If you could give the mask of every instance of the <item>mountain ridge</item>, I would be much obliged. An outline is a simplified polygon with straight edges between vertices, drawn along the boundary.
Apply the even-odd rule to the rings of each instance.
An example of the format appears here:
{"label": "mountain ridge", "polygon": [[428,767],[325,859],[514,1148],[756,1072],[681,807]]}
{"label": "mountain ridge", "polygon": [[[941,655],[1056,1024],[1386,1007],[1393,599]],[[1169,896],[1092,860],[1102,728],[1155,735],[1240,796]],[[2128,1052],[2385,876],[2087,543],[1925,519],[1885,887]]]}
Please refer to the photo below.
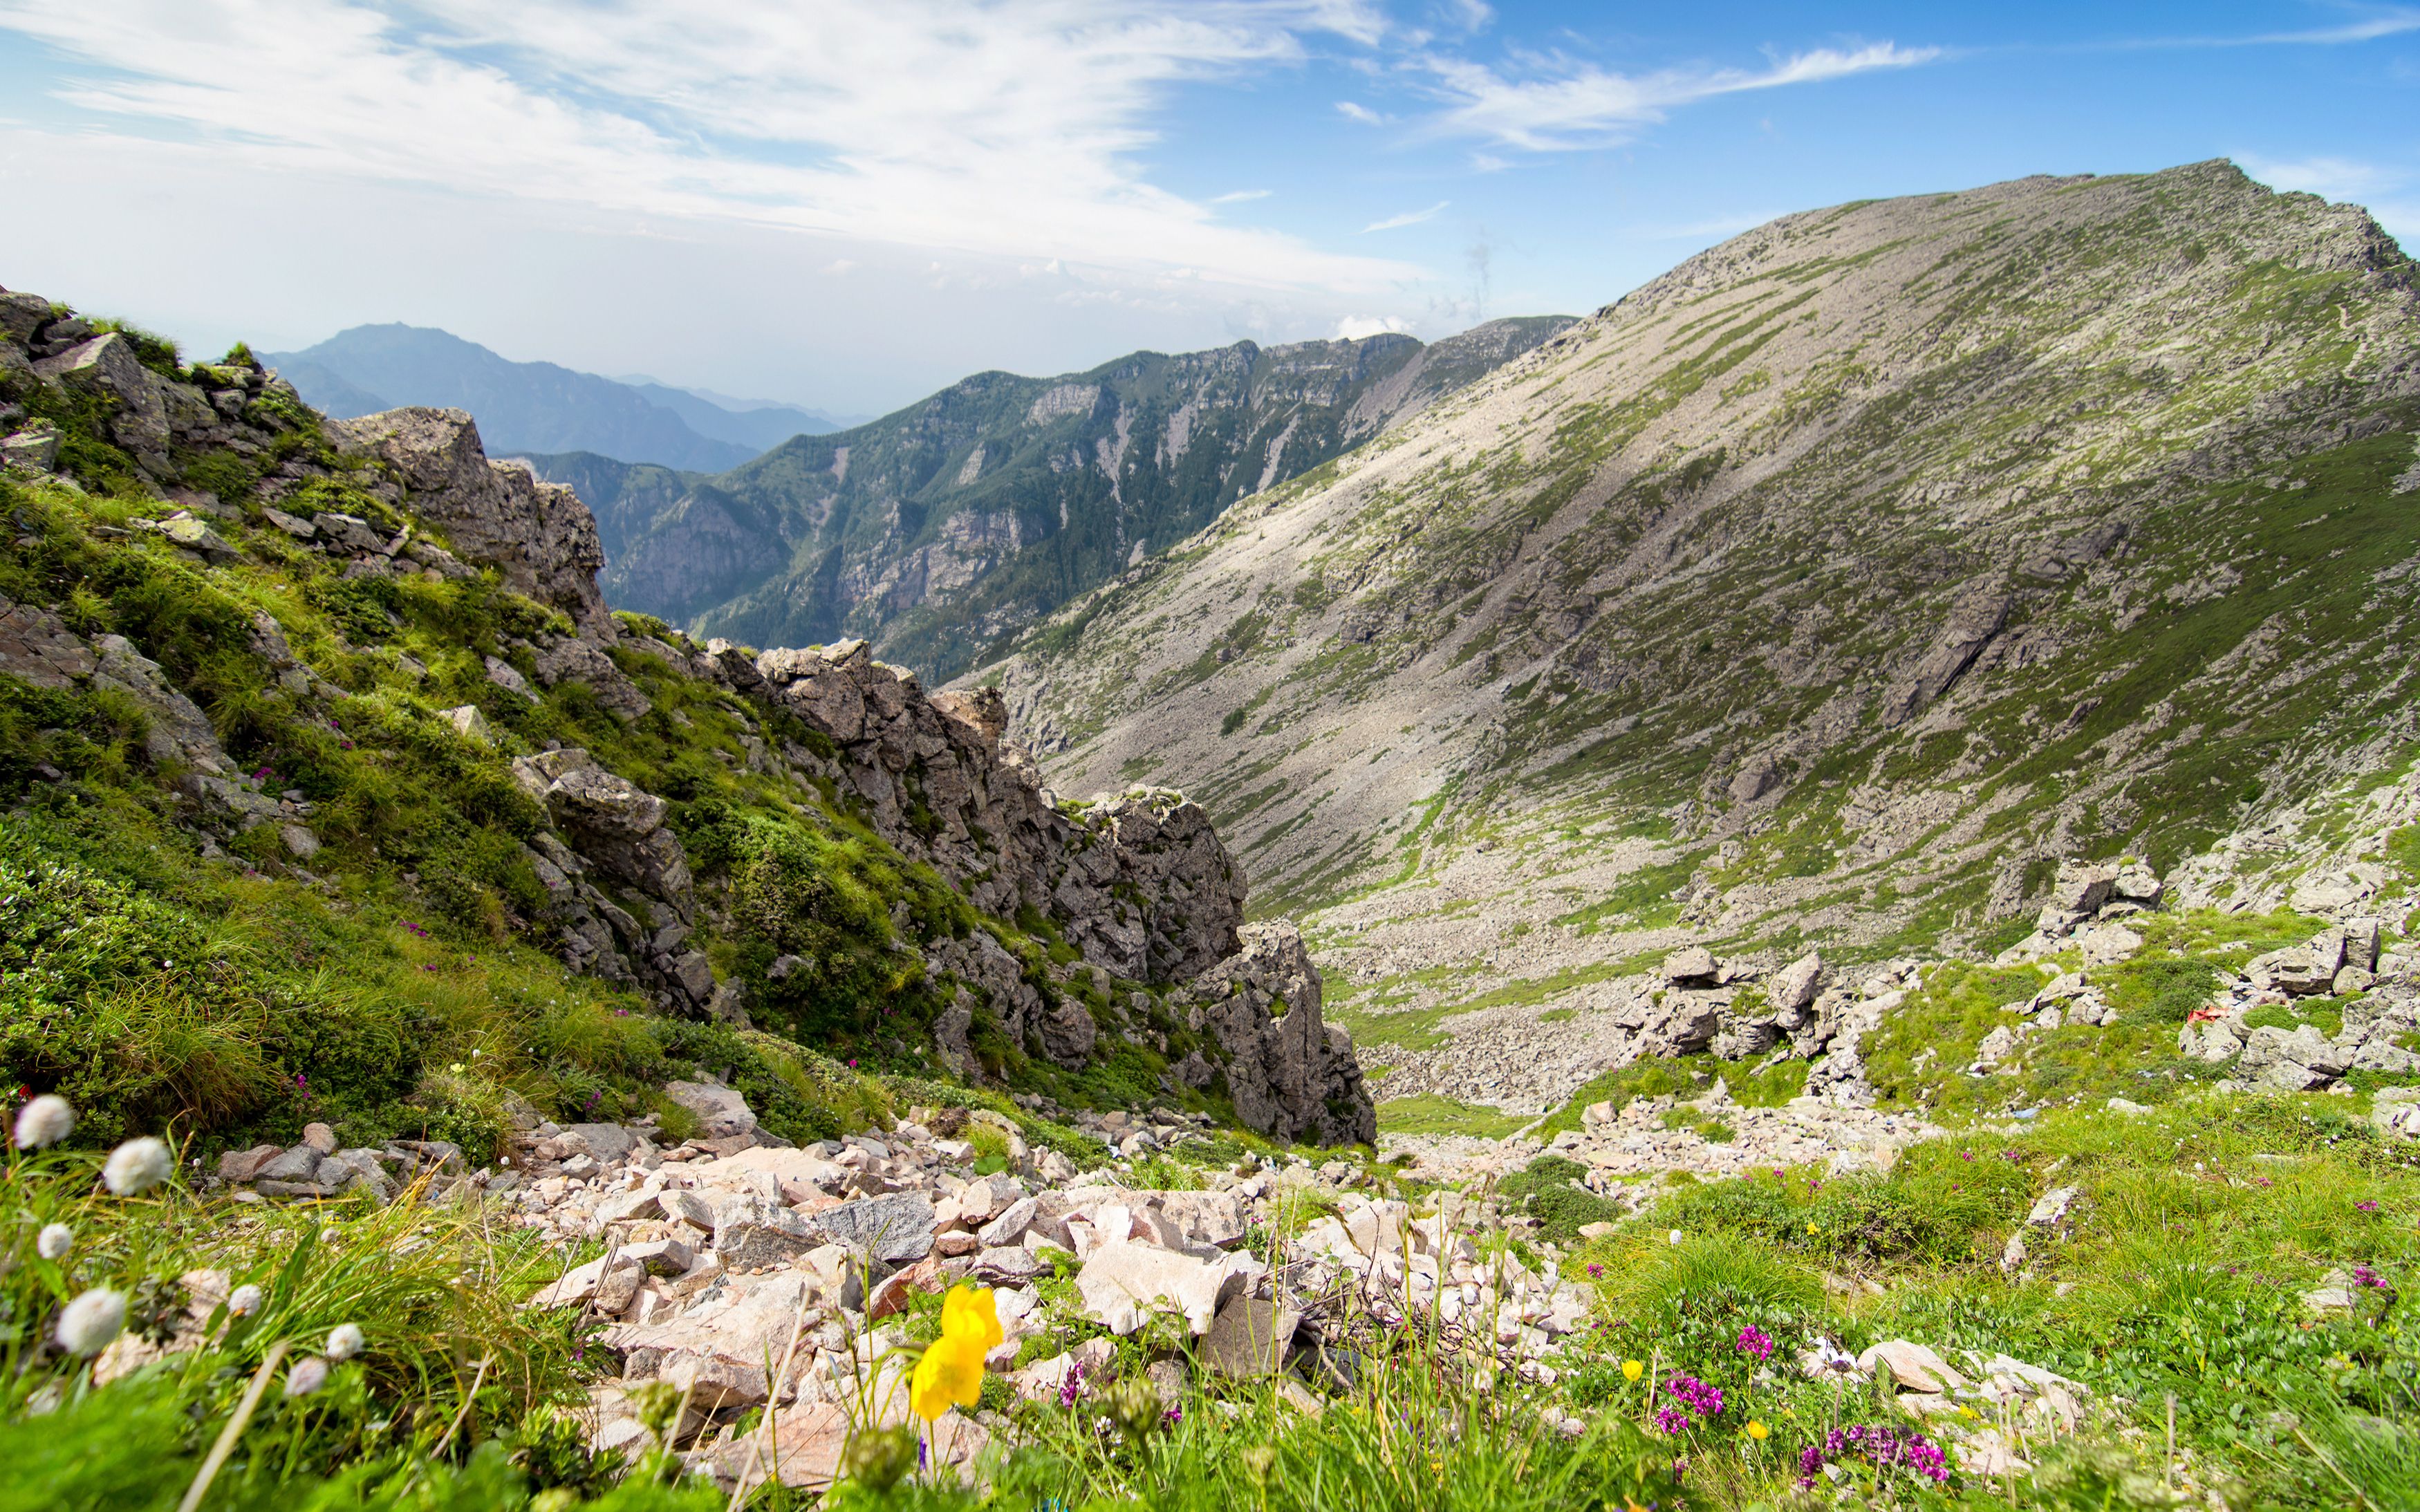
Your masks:
{"label": "mountain ridge", "polygon": [[[497,455],[592,451],[626,460],[710,471],[736,466],[766,449],[740,439],[765,429],[765,422],[747,420],[675,390],[674,403],[613,379],[544,362],[518,363],[442,330],[392,322],[354,326],[299,352],[263,354],[263,361],[294,383],[304,398],[335,418],[352,418],[406,404],[465,409],[480,420]],[[716,413],[728,417],[723,435],[707,434],[691,424]]]}
{"label": "mountain ridge", "polygon": [[[2420,542],[2397,487],[2420,424],[2420,313],[2412,264],[2361,210],[2265,191],[2222,162],[2127,177],[2037,179],[1791,215],[1707,251],[1326,471],[1276,488],[1117,584],[1072,603],[985,672],[1063,786],[1146,778],[1195,792],[1263,879],[1264,907],[1301,909],[1331,976],[1382,982],[1435,970],[1443,986],[1403,985],[1398,1001],[1438,1011],[1500,989],[1568,1008],[1624,960],[1691,942],[1778,952],[1799,938],[1862,952],[2021,937],[2059,861],[2129,851],[2184,872],[2271,823],[2339,824],[2365,781],[2396,779],[2420,738],[2396,645],[2414,629],[2393,584]],[[2240,884],[2245,903],[2284,898],[2294,877]]]}
{"label": "mountain ridge", "polygon": [[[760,643],[867,636],[883,655],[940,676],[964,668],[984,648],[1083,589],[1131,568],[1156,546],[1182,538],[1239,498],[1313,468],[1555,334],[1568,316],[1498,319],[1428,346],[1402,334],[1264,347],[1249,341],[1197,354],[1130,353],[1084,372],[1034,378],[998,371],[973,375],[894,414],[843,433],[797,437],[737,469],[694,484],[643,527],[632,517],[606,578],[615,602],[706,634]],[[540,460],[537,467],[587,473],[599,517],[628,515],[611,469]]]}

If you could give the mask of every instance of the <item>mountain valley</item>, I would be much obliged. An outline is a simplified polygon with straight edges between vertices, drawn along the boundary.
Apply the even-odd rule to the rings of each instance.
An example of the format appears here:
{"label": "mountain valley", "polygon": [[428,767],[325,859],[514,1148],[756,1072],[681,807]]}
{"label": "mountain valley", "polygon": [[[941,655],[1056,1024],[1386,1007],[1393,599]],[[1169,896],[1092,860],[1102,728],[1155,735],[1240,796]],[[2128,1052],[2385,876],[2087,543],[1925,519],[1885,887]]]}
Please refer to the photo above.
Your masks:
{"label": "mountain valley", "polygon": [[2411,811],[2412,597],[2402,590],[2419,552],[2420,304],[2412,266],[2359,209],[2271,192],[2217,162],[2137,177],[2042,179],[1791,216],[1710,250],[1332,466],[1244,501],[1201,535],[1062,611],[1003,662],[969,677],[1003,690],[1013,724],[1069,792],[1141,779],[1181,786],[1207,806],[1256,875],[1259,908],[1299,915],[1385,1098],[1438,1094],[1540,1112],[1643,1041],[1616,1025],[1671,949],[1703,946],[1777,967],[1811,945],[1855,962],[1955,948],[1990,956],[2030,937],[2062,861],[2143,856],[2186,906],[2265,912],[2330,869],[2370,865]]}
{"label": "mountain valley", "polygon": [[461,401],[597,425],[512,455],[465,407],[391,403],[390,378],[319,357],[191,359],[154,332],[0,288],[0,1056],[11,1142],[0,1273],[0,1482],[16,1505],[270,1512],[971,1512],[1024,1506],[1466,1512],[2398,1507],[2419,1504],[2420,1213],[2420,270],[2367,215],[2205,162],[2141,176],[2042,177],[1789,215],[1710,249],[1588,317],[1496,321],[1428,346],[1401,336],[1125,357],[1078,376],[978,375],[899,413],[740,459],[644,387],[522,363]]}
{"label": "mountain valley", "polygon": [[617,604],[708,635],[764,644],[865,637],[882,656],[945,678],[1087,588],[1109,581],[1202,528],[1237,499],[1314,469],[1553,336],[1567,318],[1500,319],[1428,346],[1396,335],[1266,347],[1252,344],[1177,356],[1138,352],[1086,373],[1043,378],[981,374],[883,420],[829,436],[799,436],[729,473],[675,483],[660,472],[573,456],[533,458],[540,476],[575,485],[601,518],[616,521],[604,582]]}

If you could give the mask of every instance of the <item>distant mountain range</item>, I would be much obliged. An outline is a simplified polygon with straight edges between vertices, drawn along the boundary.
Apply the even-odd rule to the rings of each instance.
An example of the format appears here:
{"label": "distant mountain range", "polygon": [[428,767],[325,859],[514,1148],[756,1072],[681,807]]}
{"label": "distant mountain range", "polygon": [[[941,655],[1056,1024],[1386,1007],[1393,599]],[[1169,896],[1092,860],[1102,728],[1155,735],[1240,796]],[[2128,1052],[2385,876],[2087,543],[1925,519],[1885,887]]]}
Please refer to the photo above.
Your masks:
{"label": "distant mountain range", "polygon": [[1249,342],[1195,354],[1134,353],[1085,373],[1046,378],[981,373],[893,414],[841,433],[794,436],[752,461],[707,478],[588,455],[531,455],[540,476],[572,486],[597,516],[609,561],[603,583],[611,601],[708,634],[768,646],[867,637],[887,658],[944,679],[1078,594],[1186,540],[1237,500],[1313,470],[1545,342],[1574,323],[1568,316],[1497,320],[1429,346],[1404,334],[1264,347]]}
{"label": "distant mountain range", "polygon": [[316,407],[343,419],[411,404],[462,409],[474,415],[490,454],[588,452],[625,462],[709,472],[734,468],[793,436],[838,430],[842,422],[816,412],[783,405],[741,401],[732,406],[659,382],[628,383],[544,363],[517,363],[443,331],[399,324],[356,326],[302,351],[262,355]]}

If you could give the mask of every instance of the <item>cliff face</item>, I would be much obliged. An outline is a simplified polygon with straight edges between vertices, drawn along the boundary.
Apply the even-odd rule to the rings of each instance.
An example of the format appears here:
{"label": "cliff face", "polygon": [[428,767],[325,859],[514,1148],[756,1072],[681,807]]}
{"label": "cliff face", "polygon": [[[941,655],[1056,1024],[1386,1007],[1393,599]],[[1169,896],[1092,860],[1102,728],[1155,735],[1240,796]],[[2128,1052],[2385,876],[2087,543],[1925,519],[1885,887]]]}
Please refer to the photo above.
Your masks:
{"label": "cliff face", "polygon": [[[1317,1026],[1316,975],[1202,1015],[1187,984],[1242,955],[1243,872],[1196,804],[1154,788],[1063,804],[1013,747],[997,693],[926,693],[914,674],[876,661],[863,642],[756,653],[614,618],[599,594],[597,524],[572,491],[489,459],[463,412],[410,409],[327,423],[255,363],[183,364],[160,342],[93,329],[29,296],[0,295],[5,485],[47,521],[31,536],[83,554],[0,567],[0,686],[137,712],[136,761],[194,843],[270,872],[395,891],[499,933],[541,941],[572,968],[647,994],[660,1012],[769,1027],[814,1046],[870,1043],[894,1055],[931,1054],[970,1078],[1119,1075],[1131,1095],[1225,1090],[1231,1064],[1246,1121],[1282,1137],[1366,1137],[1370,1108],[1347,1047],[1314,1027],[1305,1044],[1271,1055],[1272,1015]],[[77,582],[149,582],[105,634],[71,600]],[[66,780],[0,750],[0,779]]]}
{"label": "cliff face", "polygon": [[1190,355],[1135,354],[1089,372],[1045,378],[981,374],[883,420],[829,436],[799,436],[754,461],[665,497],[661,478],[578,457],[531,457],[541,475],[593,490],[588,502],[616,522],[605,584],[614,602],[708,634],[762,644],[866,638],[878,653],[942,678],[965,668],[979,651],[1094,584],[1109,580],[1199,529],[1234,500],[1312,470],[1556,334],[1565,317],[1496,321],[1429,347],[1401,335],[1264,347],[1250,343]]}

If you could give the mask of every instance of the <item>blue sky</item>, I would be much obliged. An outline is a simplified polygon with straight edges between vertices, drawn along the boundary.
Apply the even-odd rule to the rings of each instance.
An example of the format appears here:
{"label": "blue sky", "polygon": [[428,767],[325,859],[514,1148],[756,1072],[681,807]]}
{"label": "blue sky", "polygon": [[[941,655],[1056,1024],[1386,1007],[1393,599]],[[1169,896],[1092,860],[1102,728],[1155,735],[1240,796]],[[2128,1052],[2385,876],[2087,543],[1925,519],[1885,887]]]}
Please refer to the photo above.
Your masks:
{"label": "blue sky", "polygon": [[2364,202],[2410,246],[2420,237],[2420,7],[2337,4],[2024,7],[1488,4],[1468,0],[721,0],[710,8],[616,0],[0,0],[0,282],[147,322],[198,347],[302,345],[349,324],[392,318],[444,327],[513,356],[876,413],[985,366],[1039,373],[1084,367],[1125,352],[1398,330],[1434,338],[1490,316],[1592,310],[1696,251],[1774,215],[1853,199],[1953,189],[2034,173],[2133,172],[2226,155],[2269,184]]}

